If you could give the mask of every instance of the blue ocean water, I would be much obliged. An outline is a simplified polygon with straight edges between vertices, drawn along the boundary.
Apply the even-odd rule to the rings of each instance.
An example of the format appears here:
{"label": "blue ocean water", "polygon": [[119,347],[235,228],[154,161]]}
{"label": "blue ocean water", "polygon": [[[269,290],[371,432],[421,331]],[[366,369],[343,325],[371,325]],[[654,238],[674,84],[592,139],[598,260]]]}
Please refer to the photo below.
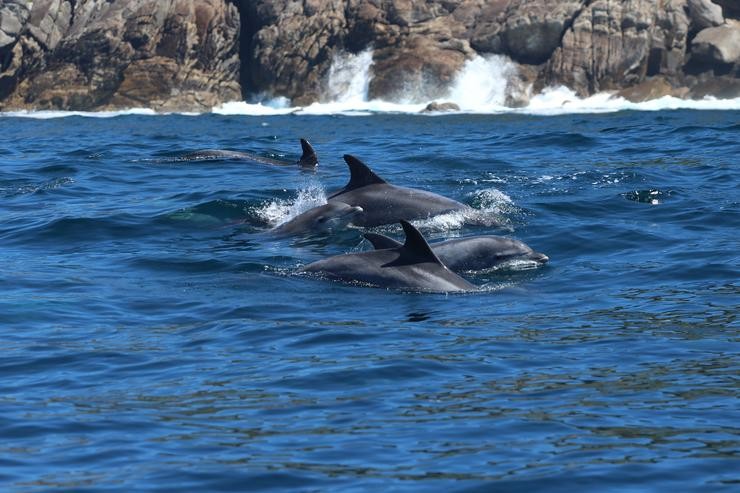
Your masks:
{"label": "blue ocean water", "polygon": [[[736,491],[740,485],[740,345],[740,242],[740,112],[678,110],[549,116],[508,115],[230,116],[118,116],[110,118],[0,118],[0,252],[4,265],[0,279],[0,488],[4,491],[440,491]],[[348,181],[342,154],[355,154],[391,183],[429,190],[463,201],[508,224],[507,230],[465,225],[451,217],[419,224],[430,240],[479,234],[508,234],[549,255],[551,263],[539,269],[503,269],[467,276],[485,291],[463,295],[407,293],[342,285],[294,274],[298,266],[335,254],[369,248],[356,229],[331,234],[275,239],[269,228],[321,200]],[[299,157],[299,137],[309,138],[322,160],[316,173],[238,161],[178,161],[177,155],[204,147],[239,150],[290,160]],[[386,227],[381,232],[401,237],[399,227]]]}

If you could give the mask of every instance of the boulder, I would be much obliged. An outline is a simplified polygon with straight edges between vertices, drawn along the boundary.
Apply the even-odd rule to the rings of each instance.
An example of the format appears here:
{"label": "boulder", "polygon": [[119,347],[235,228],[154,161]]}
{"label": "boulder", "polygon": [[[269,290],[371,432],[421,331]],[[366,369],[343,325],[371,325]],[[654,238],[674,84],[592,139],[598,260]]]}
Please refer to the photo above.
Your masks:
{"label": "boulder", "polygon": [[533,1],[519,0],[510,4],[506,14],[506,19],[500,31],[502,51],[517,62],[529,64],[539,64],[547,61],[560,44],[561,39],[566,29],[571,26],[575,14],[580,11],[582,1],[563,1],[552,3]]}
{"label": "boulder", "polygon": [[422,113],[439,112],[449,112],[460,111],[460,107],[456,104],[452,102],[430,102],[425,108],[421,110]]}
{"label": "boulder", "polygon": [[722,25],[724,23],[724,19],[721,7],[709,0],[688,0],[688,9],[692,28],[697,31],[711,27]]}
{"label": "boulder", "polygon": [[691,53],[693,57],[700,61],[707,63],[733,64],[740,63],[740,22],[734,21],[724,25],[705,29],[699,32],[693,40],[691,44]]}

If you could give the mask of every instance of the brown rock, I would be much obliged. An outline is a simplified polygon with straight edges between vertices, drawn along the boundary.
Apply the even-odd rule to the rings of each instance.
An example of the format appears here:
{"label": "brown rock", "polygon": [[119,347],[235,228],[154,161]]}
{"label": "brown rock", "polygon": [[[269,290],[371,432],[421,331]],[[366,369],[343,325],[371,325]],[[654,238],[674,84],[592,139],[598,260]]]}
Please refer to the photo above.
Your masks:
{"label": "brown rock", "polygon": [[111,2],[104,0],[42,0],[35,1],[15,43],[23,49],[22,61],[16,57],[0,74],[0,109],[16,108],[93,109],[144,106],[160,109],[202,110],[224,101],[240,99],[238,44],[240,24],[237,7],[222,0],[156,2],[152,0],[139,0]]}
{"label": "brown rock", "polygon": [[685,10],[685,0],[666,0],[661,8],[656,0],[596,0],[583,8],[563,37],[562,45],[554,52],[543,74],[547,84],[564,84],[572,88],[581,95],[633,85],[642,81],[648,76],[662,74],[670,77],[678,74],[685,61],[685,56],[689,22]]}
{"label": "brown rock", "polygon": [[735,77],[728,76],[710,77],[705,76],[695,80],[687,97],[694,99],[702,99],[708,97],[713,97],[723,99],[732,99],[740,97],[740,79]]}
{"label": "brown rock", "polygon": [[632,102],[642,102],[660,98],[665,96],[684,97],[688,91],[686,87],[676,89],[662,77],[652,77],[636,85],[623,89],[615,94],[620,97]]}

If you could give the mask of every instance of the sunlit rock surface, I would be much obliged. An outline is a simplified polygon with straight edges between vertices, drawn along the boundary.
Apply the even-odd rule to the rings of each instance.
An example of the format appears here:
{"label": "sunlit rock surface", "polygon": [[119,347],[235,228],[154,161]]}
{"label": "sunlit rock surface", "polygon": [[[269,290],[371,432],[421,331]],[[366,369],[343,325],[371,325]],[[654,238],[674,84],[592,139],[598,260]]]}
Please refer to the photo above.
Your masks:
{"label": "sunlit rock surface", "polygon": [[249,97],[285,97],[297,106],[327,99],[329,75],[339,55],[372,51],[372,67],[366,95],[369,99],[421,103],[446,98],[455,79],[468,62],[482,56],[503,55],[518,68],[509,72],[518,95],[507,98],[507,105],[525,106],[529,94],[550,86],[565,85],[582,97],[604,91],[618,92],[634,87],[635,99],[658,93],[702,98],[716,88],[723,97],[738,97],[737,19],[740,9],[730,0],[565,0],[557,3],[544,0],[301,0],[215,0],[162,2],[151,0],[5,0],[0,7],[0,109],[102,109],[143,106],[161,110],[205,110],[221,103]]}

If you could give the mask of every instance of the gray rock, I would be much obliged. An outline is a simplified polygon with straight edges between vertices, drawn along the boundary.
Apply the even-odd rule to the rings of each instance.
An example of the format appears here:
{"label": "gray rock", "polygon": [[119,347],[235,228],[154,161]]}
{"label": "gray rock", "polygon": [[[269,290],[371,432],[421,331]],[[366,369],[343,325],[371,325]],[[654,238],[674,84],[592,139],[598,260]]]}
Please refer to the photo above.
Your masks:
{"label": "gray rock", "polygon": [[28,2],[20,0],[6,0],[0,7],[0,49],[15,42],[30,14]]}
{"label": "gray rock", "polygon": [[698,31],[711,27],[722,25],[724,23],[724,19],[721,7],[709,0],[688,0],[688,7],[692,28]]}
{"label": "gray rock", "polygon": [[578,12],[571,27],[564,34],[561,45],[549,60],[542,76],[545,84],[565,84],[583,96],[605,90],[627,87],[642,82],[647,76],[662,75],[672,77],[677,76],[684,65],[689,22],[685,7],[685,0],[669,0],[660,8],[655,0],[594,0]]}
{"label": "gray rock", "polygon": [[431,102],[420,112],[424,113],[437,112],[447,112],[460,111],[460,107],[456,104],[452,102]]}
{"label": "gray rock", "polygon": [[725,25],[705,29],[698,33],[692,42],[691,47],[692,56],[701,61],[712,63],[733,64],[740,63],[740,23],[735,20]]}
{"label": "gray rock", "polygon": [[520,0],[511,4],[507,10],[506,20],[500,32],[503,44],[504,53],[510,56],[513,60],[528,64],[537,64],[547,61],[558,46],[565,31],[572,24],[574,15],[581,10],[583,1],[562,1],[554,3],[546,2],[528,2]]}

